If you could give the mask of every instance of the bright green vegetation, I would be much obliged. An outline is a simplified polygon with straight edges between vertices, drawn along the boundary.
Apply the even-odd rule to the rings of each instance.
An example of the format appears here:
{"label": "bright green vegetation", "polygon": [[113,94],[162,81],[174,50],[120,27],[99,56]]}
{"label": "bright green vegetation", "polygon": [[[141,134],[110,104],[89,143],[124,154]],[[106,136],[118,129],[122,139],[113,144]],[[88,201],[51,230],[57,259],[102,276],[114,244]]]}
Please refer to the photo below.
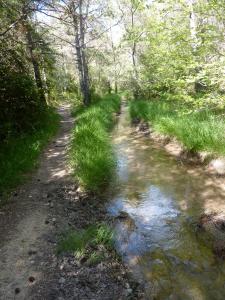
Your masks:
{"label": "bright green vegetation", "polygon": [[120,98],[116,95],[107,95],[88,108],[79,110],[77,114],[76,124],[73,135],[70,154],[71,162],[74,172],[76,178],[85,189],[97,192],[106,187],[114,172],[116,163],[109,135],[109,131],[112,127],[115,119],[115,113],[119,111],[120,107]]}
{"label": "bright green vegetation", "polygon": [[175,101],[156,101],[132,101],[130,104],[130,115],[132,119],[136,118],[150,123],[156,131],[177,138],[177,140],[184,144],[187,149],[197,151],[208,151],[217,154],[225,155],[225,141],[224,137],[225,127],[225,123],[221,114],[223,110],[202,109],[194,111],[188,109],[188,105],[182,105]]}
{"label": "bright green vegetation", "polygon": [[104,259],[104,249],[112,249],[113,245],[113,233],[110,227],[104,224],[99,224],[97,225],[92,225],[88,227],[84,230],[76,231],[70,231],[65,234],[59,242],[58,247],[58,253],[67,252],[73,252],[76,258],[80,259],[86,257],[87,262],[92,265],[98,263]]}
{"label": "bright green vegetation", "polygon": [[31,170],[35,167],[37,163],[37,159],[41,151],[51,137],[56,133],[58,126],[59,118],[55,111],[49,108],[42,116],[39,122],[39,126],[36,126],[36,130],[17,136],[12,136],[1,146],[0,151],[0,159],[1,163],[0,174],[0,192],[6,192],[20,183],[25,179],[24,174]]}
{"label": "bright green vegetation", "polygon": [[[225,6],[218,1],[187,1],[175,1],[169,0],[163,1],[155,0],[147,7],[143,7],[140,0],[134,3],[136,9],[135,14],[138,19],[132,28],[128,28],[127,36],[133,43],[136,54],[136,63],[133,69],[133,77],[127,82],[127,90],[132,91],[134,100],[147,100],[146,104],[142,101],[131,104],[131,116],[149,121],[157,131],[177,138],[188,149],[195,151],[205,150],[220,155],[225,155],[225,142],[224,138],[225,126],[223,118],[225,103],[225,84],[223,72],[225,64],[224,48],[220,51],[221,47],[225,42],[224,35],[220,34],[224,31],[224,15]],[[141,33],[145,32],[144,39]]]}

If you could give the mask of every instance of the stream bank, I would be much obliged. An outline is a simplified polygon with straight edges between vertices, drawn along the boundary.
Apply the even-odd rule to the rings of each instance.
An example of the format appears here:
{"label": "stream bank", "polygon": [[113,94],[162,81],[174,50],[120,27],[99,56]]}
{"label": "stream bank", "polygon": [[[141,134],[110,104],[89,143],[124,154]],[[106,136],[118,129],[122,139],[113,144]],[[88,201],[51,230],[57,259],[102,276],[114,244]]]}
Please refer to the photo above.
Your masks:
{"label": "stream bank", "polygon": [[[185,164],[170,155],[157,143],[130,127],[127,109],[126,107],[113,134],[114,145],[118,161],[117,180],[111,189],[111,201],[108,207],[109,214],[115,218],[116,247],[125,262],[129,265],[137,279],[145,284],[145,299],[207,299],[224,300],[225,264],[223,257],[223,250],[225,246],[224,216],[225,208],[224,200],[225,194],[224,178],[207,174],[202,170],[202,166],[193,164]],[[212,216],[216,218],[217,222],[212,221]]]}
{"label": "stream bank", "polygon": [[163,134],[155,131],[149,123],[138,120],[132,120],[132,124],[137,132],[144,135],[149,137],[153,141],[161,146],[171,155],[184,162],[202,166],[205,172],[209,174],[214,175],[225,176],[225,157],[220,156],[216,156],[216,155],[209,152],[204,151],[200,152],[187,150],[177,139]]}

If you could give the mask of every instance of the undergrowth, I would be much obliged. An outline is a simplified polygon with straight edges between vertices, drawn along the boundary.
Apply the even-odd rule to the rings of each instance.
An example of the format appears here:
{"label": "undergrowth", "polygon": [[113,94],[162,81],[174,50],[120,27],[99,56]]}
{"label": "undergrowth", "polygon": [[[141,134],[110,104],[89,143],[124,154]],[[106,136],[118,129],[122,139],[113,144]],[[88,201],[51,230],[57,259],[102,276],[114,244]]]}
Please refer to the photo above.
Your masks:
{"label": "undergrowth", "polygon": [[138,119],[146,122],[150,122],[155,130],[161,133],[174,137],[184,145],[187,149],[195,151],[208,151],[215,154],[221,155],[225,155],[225,123],[223,119],[224,110],[202,109],[191,112],[190,108],[183,104],[181,105],[176,101],[159,101],[155,100],[153,101],[131,101],[129,108],[130,116],[133,120]]}
{"label": "undergrowth", "polygon": [[108,95],[103,98],[90,106],[90,107],[78,110],[75,116],[76,118],[75,127],[73,131],[73,136],[71,144],[70,159],[74,172],[76,178],[83,187],[87,190],[97,192],[101,191],[105,187],[106,187],[112,176],[115,169],[115,159],[110,141],[109,132],[114,123],[115,118],[114,114],[120,110],[120,98],[116,95]]}
{"label": "undergrowth", "polygon": [[32,132],[18,136],[13,136],[11,137],[1,145],[0,152],[0,160],[1,164],[0,171],[0,194],[5,193],[9,191],[13,188],[18,184],[24,181],[26,172],[30,171],[35,167],[37,163],[37,159],[41,151],[48,141],[56,132],[58,128],[59,121],[59,117],[54,110],[48,109],[42,117],[39,123],[39,126]]}

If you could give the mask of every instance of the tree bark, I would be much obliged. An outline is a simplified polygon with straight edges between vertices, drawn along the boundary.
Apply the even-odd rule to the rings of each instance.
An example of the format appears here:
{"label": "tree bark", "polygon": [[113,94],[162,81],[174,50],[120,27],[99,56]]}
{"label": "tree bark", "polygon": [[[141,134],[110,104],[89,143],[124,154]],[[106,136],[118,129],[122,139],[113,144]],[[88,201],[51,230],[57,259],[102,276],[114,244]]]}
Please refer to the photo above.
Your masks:
{"label": "tree bark", "polygon": [[30,55],[30,59],[33,67],[35,81],[37,86],[40,98],[43,104],[46,105],[45,92],[44,94],[43,84],[41,76],[41,73],[38,61],[35,55],[35,51],[36,47],[34,42],[33,40],[32,31],[30,25],[28,21],[28,17],[26,13],[25,7],[24,6],[23,13],[24,17],[23,21],[23,25],[25,30],[26,40],[27,40],[28,50]]}
{"label": "tree bark", "polygon": [[[138,80],[138,76],[136,62],[136,42],[134,38],[132,48],[132,59],[134,74],[135,80]],[[136,9],[133,9],[133,6],[131,9],[131,22],[132,34],[134,30],[134,16]]]}
{"label": "tree bark", "polygon": [[[134,77],[133,75],[134,82],[133,91],[133,95],[134,99],[137,99],[139,95],[139,89],[138,74],[136,62],[136,48],[137,44],[134,36],[133,35],[133,40],[132,47],[131,52],[132,50],[132,55],[133,71]],[[134,20],[134,16],[137,9],[138,8],[134,8],[132,2],[131,4],[131,23],[132,33],[134,33],[134,26],[135,28]]]}
{"label": "tree bark", "polygon": [[28,45],[29,52],[30,54],[30,58],[33,66],[34,74],[35,79],[37,87],[39,92],[40,98],[42,101],[42,102],[46,104],[45,94],[44,93],[42,80],[39,65],[34,53],[35,47],[30,29],[27,26],[27,31],[26,33]]}
{"label": "tree bark", "polygon": [[83,0],[79,0],[79,14],[80,28],[80,32],[81,46],[81,50],[83,66],[83,83],[84,99],[84,103],[85,105],[89,105],[90,103],[90,94],[89,73],[87,61],[86,57],[85,34],[84,22],[83,11]]}
{"label": "tree bark", "polygon": [[76,7],[74,1],[72,3],[72,16],[74,28],[75,40],[76,55],[77,63],[79,74],[80,87],[83,98],[83,102],[85,106],[89,106],[90,102],[91,99],[90,94],[89,71],[86,57],[85,44],[84,18],[82,9],[83,5],[83,1],[79,0],[78,6],[79,10],[79,15],[76,11]]}
{"label": "tree bark", "polygon": [[116,57],[115,48],[113,40],[112,31],[110,27],[111,44],[113,57],[113,63],[114,67],[113,65],[114,71],[114,91],[117,95],[118,91],[118,76],[116,68]]}

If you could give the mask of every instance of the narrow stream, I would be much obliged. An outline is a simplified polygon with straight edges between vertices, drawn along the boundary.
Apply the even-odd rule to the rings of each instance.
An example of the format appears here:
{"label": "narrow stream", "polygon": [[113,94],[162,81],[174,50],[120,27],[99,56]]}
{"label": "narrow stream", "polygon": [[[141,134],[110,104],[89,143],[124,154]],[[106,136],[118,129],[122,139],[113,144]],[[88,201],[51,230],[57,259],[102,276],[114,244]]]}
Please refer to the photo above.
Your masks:
{"label": "narrow stream", "polygon": [[188,167],[167,154],[163,149],[156,145],[148,138],[137,134],[130,126],[128,118],[127,108],[125,108],[113,133],[113,139],[118,162],[117,180],[113,187],[113,196],[108,208],[109,213],[113,216],[121,216],[116,219],[115,229],[116,235],[116,246],[125,261],[131,267],[138,279],[144,282],[146,286],[146,299],[175,299],[179,300],[192,299],[214,299],[219,300],[225,299],[225,262],[213,254],[211,240],[207,238],[205,233],[198,230],[197,223],[201,214],[216,211],[225,211],[225,192],[222,178],[213,178],[204,174],[200,167]]}

